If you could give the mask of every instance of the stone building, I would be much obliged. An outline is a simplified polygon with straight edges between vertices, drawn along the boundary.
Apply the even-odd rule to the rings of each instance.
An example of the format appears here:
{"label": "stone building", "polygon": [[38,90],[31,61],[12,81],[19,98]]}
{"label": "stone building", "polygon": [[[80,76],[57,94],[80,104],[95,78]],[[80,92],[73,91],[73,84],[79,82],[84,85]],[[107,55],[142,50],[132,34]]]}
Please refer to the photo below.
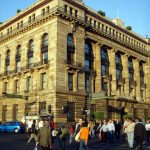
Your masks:
{"label": "stone building", "polygon": [[148,117],[150,114],[149,105],[150,107],[150,86],[149,82],[150,76],[150,64],[149,59],[150,41],[131,31],[126,29],[123,23],[119,18],[112,20],[93,10],[87,6],[80,0],[38,0],[37,2],[26,9],[18,13],[12,18],[0,25],[0,95],[0,121],[15,120],[19,120],[25,115],[36,115],[53,114],[56,122],[66,121],[70,122],[80,117],[85,113],[89,116],[96,112],[104,113],[104,117],[119,117],[124,115],[124,112],[134,117]]}

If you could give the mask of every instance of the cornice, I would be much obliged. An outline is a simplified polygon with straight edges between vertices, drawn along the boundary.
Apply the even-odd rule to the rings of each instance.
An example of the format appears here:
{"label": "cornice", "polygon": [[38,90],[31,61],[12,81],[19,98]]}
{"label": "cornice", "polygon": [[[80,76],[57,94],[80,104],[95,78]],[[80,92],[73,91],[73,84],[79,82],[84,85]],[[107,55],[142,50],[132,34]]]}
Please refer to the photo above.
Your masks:
{"label": "cornice", "polygon": [[65,1],[72,4],[73,5],[80,8],[84,10],[86,14],[88,14],[96,18],[109,25],[113,27],[118,30],[119,30],[124,33],[131,36],[132,37],[144,43],[145,44],[147,44],[147,42],[134,34],[118,26],[112,22],[106,19],[104,18],[106,17],[101,17],[101,16],[89,10],[88,9],[86,6],[78,4],[78,3],[72,0],[63,0]]}
{"label": "cornice", "polygon": [[51,1],[54,1],[52,0],[46,0],[42,2],[32,8],[28,10],[22,14],[21,14],[17,17],[13,19],[7,23],[3,25],[0,27],[0,31],[9,26],[15,22],[16,22],[22,18],[33,12],[43,6],[47,4]]}

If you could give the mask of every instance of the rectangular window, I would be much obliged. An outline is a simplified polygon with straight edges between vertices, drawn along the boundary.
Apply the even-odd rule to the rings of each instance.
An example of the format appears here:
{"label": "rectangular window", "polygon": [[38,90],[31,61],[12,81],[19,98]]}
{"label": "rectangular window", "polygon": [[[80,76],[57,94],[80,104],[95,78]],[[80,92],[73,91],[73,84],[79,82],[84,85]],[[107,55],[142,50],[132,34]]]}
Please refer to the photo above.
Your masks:
{"label": "rectangular window", "polygon": [[50,9],[48,5],[46,8],[46,13],[49,13]]}
{"label": "rectangular window", "polygon": [[72,17],[73,10],[70,6],[70,14]]}
{"label": "rectangular window", "polygon": [[67,5],[64,5],[64,12],[67,13]]}
{"label": "rectangular window", "polygon": [[29,16],[28,21],[28,23],[31,23],[31,16]]}
{"label": "rectangular window", "polygon": [[75,15],[76,19],[78,16],[78,12],[79,11],[75,10]]}
{"label": "rectangular window", "polygon": [[45,15],[45,9],[42,9],[42,15]]}
{"label": "rectangular window", "polygon": [[39,113],[40,115],[45,114],[46,114],[46,110],[47,112],[46,107],[46,102],[40,102],[39,105]]}
{"label": "rectangular window", "polygon": [[48,52],[44,52],[43,54],[43,58],[41,59],[43,59],[42,64],[48,64]]}
{"label": "rectangular window", "polygon": [[35,14],[33,14],[32,17],[32,21],[35,21]]}
{"label": "rectangular window", "polygon": [[23,27],[23,21],[20,22],[20,27]]}
{"label": "rectangular window", "polygon": [[29,57],[28,60],[28,67],[29,69],[33,68],[33,57]]}
{"label": "rectangular window", "polygon": [[46,79],[47,81],[46,77],[46,73],[42,73],[41,76],[41,90],[45,90],[46,88]]}
{"label": "rectangular window", "polygon": [[21,62],[19,60],[17,63],[16,61],[17,71],[18,72],[22,71],[21,70]]}
{"label": "rectangular window", "polygon": [[3,93],[7,93],[8,86],[8,82],[4,82],[3,91]]}
{"label": "rectangular window", "polygon": [[75,103],[73,102],[67,102],[67,122],[73,122],[75,119]]}
{"label": "rectangular window", "polygon": [[2,122],[6,122],[7,110],[7,105],[3,105],[2,108]]}
{"label": "rectangular window", "polygon": [[73,91],[73,74],[72,73],[68,73],[68,87],[69,91]]}
{"label": "rectangular window", "polygon": [[15,82],[14,89],[15,87],[14,92],[17,93],[19,92],[19,81],[17,80],[15,80]]}
{"label": "rectangular window", "polygon": [[90,79],[89,75],[85,75],[85,87],[86,93],[90,93]]}
{"label": "rectangular window", "polygon": [[31,77],[27,77],[26,80],[26,90],[27,92],[31,91]]}
{"label": "rectangular window", "polygon": [[17,25],[17,29],[21,28],[20,27],[18,22]]}
{"label": "rectangular window", "polygon": [[13,105],[13,109],[12,113],[14,113],[12,115],[13,121],[17,121],[18,119],[18,104],[14,104],[16,105]]}

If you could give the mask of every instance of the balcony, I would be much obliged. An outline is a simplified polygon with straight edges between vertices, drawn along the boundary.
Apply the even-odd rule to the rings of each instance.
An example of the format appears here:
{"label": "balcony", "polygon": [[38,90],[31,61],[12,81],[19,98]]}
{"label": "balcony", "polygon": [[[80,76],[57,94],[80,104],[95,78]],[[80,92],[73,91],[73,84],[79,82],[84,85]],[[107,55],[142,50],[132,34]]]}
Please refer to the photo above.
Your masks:
{"label": "balcony", "polygon": [[129,78],[129,85],[134,86],[136,86],[136,82],[133,78]]}
{"label": "balcony", "polygon": [[83,68],[83,64],[79,62],[76,62],[72,60],[65,60],[64,62],[66,67],[74,69],[79,69]]}
{"label": "balcony", "polygon": [[0,74],[0,78],[7,78],[9,76],[16,76],[14,75],[25,73],[31,70],[34,71],[31,69],[36,69],[34,70],[39,69],[40,69],[44,67],[48,67],[50,63],[50,60],[45,59],[45,60],[37,62],[33,64],[30,64],[26,66],[22,67],[17,67],[17,69],[8,71],[3,72],[5,73]]}

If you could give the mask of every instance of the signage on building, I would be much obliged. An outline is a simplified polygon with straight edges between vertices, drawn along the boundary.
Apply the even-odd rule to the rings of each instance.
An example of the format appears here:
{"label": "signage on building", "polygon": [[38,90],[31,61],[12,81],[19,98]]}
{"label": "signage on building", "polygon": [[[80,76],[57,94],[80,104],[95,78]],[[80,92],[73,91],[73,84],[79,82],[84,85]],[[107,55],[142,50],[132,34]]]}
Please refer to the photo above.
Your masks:
{"label": "signage on building", "polygon": [[13,94],[3,93],[3,96],[10,98],[16,98],[28,100],[28,96],[20,95]]}

